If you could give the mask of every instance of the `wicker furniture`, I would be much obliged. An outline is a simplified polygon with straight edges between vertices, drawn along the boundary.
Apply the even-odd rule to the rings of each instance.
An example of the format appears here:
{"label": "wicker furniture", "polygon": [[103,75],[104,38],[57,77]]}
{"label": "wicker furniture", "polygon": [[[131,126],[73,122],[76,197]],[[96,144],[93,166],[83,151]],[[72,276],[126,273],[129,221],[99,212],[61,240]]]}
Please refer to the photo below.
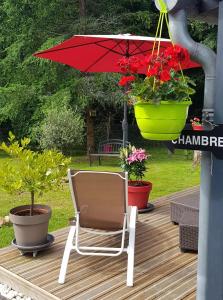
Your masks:
{"label": "wicker furniture", "polygon": [[179,228],[179,235],[180,247],[181,251],[198,251],[198,234],[199,216],[199,212],[196,210],[192,211],[185,211],[180,221]]}
{"label": "wicker furniture", "polygon": [[198,212],[199,210],[199,194],[192,194],[190,195],[182,196],[178,198],[171,201],[170,204],[170,215],[171,221],[175,224],[179,224],[182,217],[185,212],[194,212],[194,211]]}

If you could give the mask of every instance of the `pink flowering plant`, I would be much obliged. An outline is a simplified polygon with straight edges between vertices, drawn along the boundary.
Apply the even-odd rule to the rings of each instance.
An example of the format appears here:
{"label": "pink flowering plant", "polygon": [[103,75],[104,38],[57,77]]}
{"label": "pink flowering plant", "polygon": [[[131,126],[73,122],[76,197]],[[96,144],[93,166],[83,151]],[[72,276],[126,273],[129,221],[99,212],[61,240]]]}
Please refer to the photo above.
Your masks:
{"label": "pink flowering plant", "polygon": [[129,145],[128,147],[122,148],[121,147],[120,153],[121,167],[123,171],[128,172],[129,178],[131,182],[132,178],[136,179],[135,180],[137,185],[143,185],[142,180],[147,169],[146,164],[147,158],[148,160],[149,155],[147,155],[145,149],[139,148],[138,149],[134,146]]}

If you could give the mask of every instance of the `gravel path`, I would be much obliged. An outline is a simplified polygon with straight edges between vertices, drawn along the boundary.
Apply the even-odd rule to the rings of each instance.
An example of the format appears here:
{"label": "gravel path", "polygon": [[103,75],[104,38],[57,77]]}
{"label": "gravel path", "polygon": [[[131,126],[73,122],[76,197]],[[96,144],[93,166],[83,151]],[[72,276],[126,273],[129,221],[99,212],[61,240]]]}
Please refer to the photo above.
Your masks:
{"label": "gravel path", "polygon": [[30,297],[28,297],[19,292],[18,292],[14,290],[9,286],[5,284],[0,283],[0,300],[4,300],[8,299],[13,300],[34,300]]}

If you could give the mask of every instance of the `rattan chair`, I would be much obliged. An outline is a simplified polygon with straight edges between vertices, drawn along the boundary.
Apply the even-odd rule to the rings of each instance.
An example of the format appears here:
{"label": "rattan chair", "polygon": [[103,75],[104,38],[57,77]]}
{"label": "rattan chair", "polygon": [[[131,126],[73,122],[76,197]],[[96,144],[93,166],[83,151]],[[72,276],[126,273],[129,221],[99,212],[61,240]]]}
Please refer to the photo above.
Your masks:
{"label": "rattan chair", "polygon": [[[107,256],[117,256],[126,251],[128,256],[127,271],[127,286],[133,286],[134,260],[136,218],[137,216],[137,207],[128,207],[128,177],[127,173],[96,172],[94,171],[74,171],[68,170],[68,175],[71,193],[72,198],[76,215],[76,223],[71,225],[66,244],[61,266],[58,283],[64,284],[71,249],[82,255]],[[112,235],[121,234],[121,238],[120,247],[117,248],[111,247],[80,246],[79,235],[81,230],[86,231],[92,234],[107,235]],[[128,246],[125,248],[125,237],[127,230],[129,233]]]}

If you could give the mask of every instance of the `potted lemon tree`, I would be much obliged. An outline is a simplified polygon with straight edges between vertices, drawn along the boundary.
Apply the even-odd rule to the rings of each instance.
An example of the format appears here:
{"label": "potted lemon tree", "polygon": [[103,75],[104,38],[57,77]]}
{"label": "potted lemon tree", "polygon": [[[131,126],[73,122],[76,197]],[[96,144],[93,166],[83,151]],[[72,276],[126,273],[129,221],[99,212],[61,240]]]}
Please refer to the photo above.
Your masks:
{"label": "potted lemon tree", "polygon": [[120,150],[120,155],[121,167],[123,171],[128,172],[129,179],[128,186],[128,204],[131,206],[137,206],[139,210],[147,208],[148,200],[150,192],[152,189],[152,182],[142,180],[147,169],[146,164],[147,159],[150,156],[146,154],[145,150],[140,148],[138,149],[133,146],[129,145],[128,147],[122,148]]}
{"label": "potted lemon tree", "polygon": [[[128,58],[122,58],[119,62],[120,69],[125,74],[119,81],[119,86],[124,86],[129,98],[129,102],[134,105],[134,110],[137,123],[143,137],[147,139],[156,140],[173,140],[178,138],[185,124],[188,113],[188,109],[192,102],[190,96],[195,93],[194,88],[195,84],[188,76],[184,76],[181,69],[186,67],[190,60],[188,50],[178,45],[174,45],[158,53],[155,51],[148,57],[141,59],[132,57]],[[146,65],[148,71],[145,76],[135,74],[142,65]]]}
{"label": "potted lemon tree", "polygon": [[15,136],[11,133],[9,133],[9,143],[3,143],[0,145],[0,149],[7,153],[13,159],[2,166],[0,170],[0,189],[12,194],[17,194],[28,193],[30,196],[30,204],[16,207],[10,210],[10,220],[13,224],[16,243],[17,247],[25,247],[38,246],[47,242],[48,225],[51,214],[51,209],[48,205],[35,204],[35,196],[51,190],[59,188],[66,173],[67,167],[70,160],[58,152],[48,150],[41,152],[35,152],[27,148],[30,142],[29,138],[25,138],[20,141],[16,141]]}

